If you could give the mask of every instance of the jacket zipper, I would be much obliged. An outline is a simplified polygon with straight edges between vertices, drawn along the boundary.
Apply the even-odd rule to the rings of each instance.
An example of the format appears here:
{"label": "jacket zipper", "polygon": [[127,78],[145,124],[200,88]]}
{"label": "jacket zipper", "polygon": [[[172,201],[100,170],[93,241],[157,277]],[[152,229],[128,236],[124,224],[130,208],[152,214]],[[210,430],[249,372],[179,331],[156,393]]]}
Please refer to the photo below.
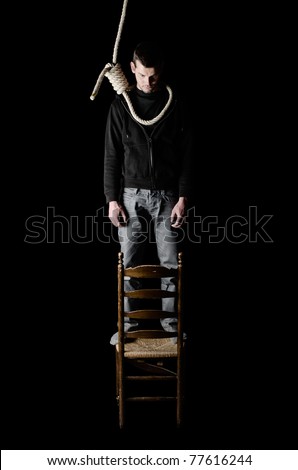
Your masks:
{"label": "jacket zipper", "polygon": [[151,136],[148,140],[149,159],[150,163],[150,173],[151,179],[152,189],[156,189],[154,174],[154,163],[153,158],[152,143],[152,139]]}

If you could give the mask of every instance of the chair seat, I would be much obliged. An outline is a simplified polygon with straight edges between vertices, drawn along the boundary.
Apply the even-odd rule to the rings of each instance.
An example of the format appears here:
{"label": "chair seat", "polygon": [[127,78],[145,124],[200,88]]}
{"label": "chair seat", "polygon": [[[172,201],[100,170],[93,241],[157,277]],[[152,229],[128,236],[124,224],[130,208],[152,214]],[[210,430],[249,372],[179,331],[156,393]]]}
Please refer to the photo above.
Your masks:
{"label": "chair seat", "polygon": [[[177,345],[172,342],[170,338],[139,338],[125,344],[124,348],[124,356],[127,358],[158,358],[173,357],[177,357]],[[119,349],[117,343],[116,348],[118,352]]]}

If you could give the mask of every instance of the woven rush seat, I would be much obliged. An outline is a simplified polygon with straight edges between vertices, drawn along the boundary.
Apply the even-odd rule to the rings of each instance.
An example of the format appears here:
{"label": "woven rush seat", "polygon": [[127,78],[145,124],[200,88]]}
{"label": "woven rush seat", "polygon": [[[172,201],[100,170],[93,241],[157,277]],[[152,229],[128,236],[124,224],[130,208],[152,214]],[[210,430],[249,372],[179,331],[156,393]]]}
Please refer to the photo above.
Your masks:
{"label": "woven rush seat", "polygon": [[[176,357],[177,355],[177,345],[172,342],[170,338],[139,338],[132,341],[125,343],[124,348],[124,357],[129,358],[153,358]],[[118,343],[116,346],[117,351],[119,351]]]}

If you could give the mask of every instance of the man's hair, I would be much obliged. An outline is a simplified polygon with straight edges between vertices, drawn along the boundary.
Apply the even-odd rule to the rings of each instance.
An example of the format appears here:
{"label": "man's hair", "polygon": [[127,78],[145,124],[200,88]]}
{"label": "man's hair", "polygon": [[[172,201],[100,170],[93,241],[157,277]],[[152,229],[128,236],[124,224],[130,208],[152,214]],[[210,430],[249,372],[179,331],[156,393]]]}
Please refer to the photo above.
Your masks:
{"label": "man's hair", "polygon": [[133,55],[133,61],[136,66],[136,60],[139,60],[142,65],[147,68],[155,68],[157,73],[161,73],[163,69],[164,65],[164,59],[162,51],[159,45],[152,41],[143,41],[138,44],[135,49]]}

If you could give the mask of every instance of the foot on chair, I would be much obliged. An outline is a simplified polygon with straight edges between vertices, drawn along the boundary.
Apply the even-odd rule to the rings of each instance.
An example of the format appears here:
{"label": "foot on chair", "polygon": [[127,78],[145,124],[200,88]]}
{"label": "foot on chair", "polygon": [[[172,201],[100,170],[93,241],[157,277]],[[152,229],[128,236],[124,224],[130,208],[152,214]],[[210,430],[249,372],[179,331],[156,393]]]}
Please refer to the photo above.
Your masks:
{"label": "foot on chair", "polygon": [[[133,322],[127,323],[129,322],[125,322],[124,325],[124,332],[136,330],[138,328],[138,324],[137,322],[131,323]],[[114,346],[118,343],[118,332],[117,332],[113,334],[110,340],[110,344]],[[134,339],[129,339],[131,340],[126,340],[127,343],[127,341],[131,341]]]}
{"label": "foot on chair", "polygon": [[[172,343],[175,344],[177,344],[177,337],[172,337],[170,338]],[[187,335],[184,331],[183,336],[183,341],[187,340]]]}

